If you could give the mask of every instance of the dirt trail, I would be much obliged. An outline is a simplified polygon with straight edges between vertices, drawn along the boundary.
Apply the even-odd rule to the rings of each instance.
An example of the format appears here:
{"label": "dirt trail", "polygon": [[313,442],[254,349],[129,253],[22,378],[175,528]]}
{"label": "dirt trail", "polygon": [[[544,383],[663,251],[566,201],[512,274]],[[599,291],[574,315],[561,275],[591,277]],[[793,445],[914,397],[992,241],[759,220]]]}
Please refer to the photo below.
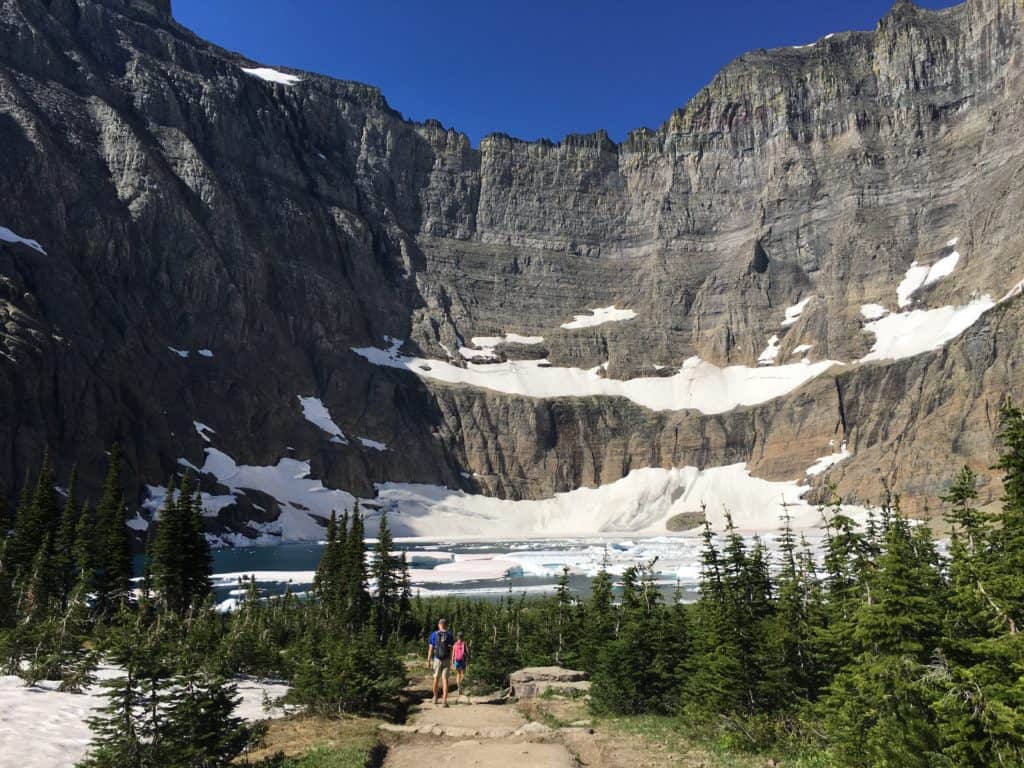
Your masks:
{"label": "dirt trail", "polygon": [[429,691],[418,690],[413,692],[427,696],[405,725],[384,725],[381,730],[389,747],[383,768],[421,768],[426,765],[485,766],[489,768],[576,768],[577,762],[561,740],[559,732],[537,722],[531,722],[514,706],[500,700],[450,696],[448,709],[429,701]]}

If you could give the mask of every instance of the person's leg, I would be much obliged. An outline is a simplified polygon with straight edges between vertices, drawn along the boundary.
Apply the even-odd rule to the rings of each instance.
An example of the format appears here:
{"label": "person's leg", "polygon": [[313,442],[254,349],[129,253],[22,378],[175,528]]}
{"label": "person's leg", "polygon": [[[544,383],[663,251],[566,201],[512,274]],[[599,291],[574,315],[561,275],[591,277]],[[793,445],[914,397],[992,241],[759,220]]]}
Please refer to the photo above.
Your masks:
{"label": "person's leg", "polygon": [[439,664],[437,660],[433,660],[432,663],[433,668],[432,671],[432,703],[436,705],[438,700],[438,686]]}
{"label": "person's leg", "polygon": [[442,666],[442,675],[443,705],[447,706],[449,682],[449,674],[448,665],[444,664]]}

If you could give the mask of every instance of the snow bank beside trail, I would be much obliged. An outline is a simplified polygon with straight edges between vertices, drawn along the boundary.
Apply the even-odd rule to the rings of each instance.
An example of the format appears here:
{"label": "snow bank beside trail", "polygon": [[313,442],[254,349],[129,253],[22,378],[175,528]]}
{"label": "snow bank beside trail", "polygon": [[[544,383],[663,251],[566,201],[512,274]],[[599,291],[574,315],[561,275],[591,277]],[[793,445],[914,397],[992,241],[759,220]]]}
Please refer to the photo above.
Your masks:
{"label": "snow bank beside trail", "polygon": [[331,436],[331,441],[347,445],[348,441],[340,427],[333,420],[326,406],[318,398],[298,396],[302,409],[304,418]]}
{"label": "snow bank beside trail", "polygon": [[47,255],[43,247],[35,240],[24,238],[6,227],[0,225],[0,241],[16,244],[21,244],[31,248],[44,255]]}
{"label": "snow bank beside trail", "polygon": [[273,82],[285,85],[292,85],[301,82],[302,78],[295,75],[287,74],[271,68],[263,67],[257,67],[249,68],[241,67],[242,71],[249,75],[269,82]]}
{"label": "snow bank beside trail", "polygon": [[961,307],[948,306],[932,309],[924,309],[884,316],[865,325],[864,330],[875,335],[876,341],[868,355],[862,358],[861,362],[884,360],[898,360],[938,349],[961,334],[996,304],[988,294]]}
{"label": "snow bank beside trail", "polygon": [[[101,686],[95,686],[80,694],[63,693],[56,690],[57,683],[45,681],[34,687],[25,687],[23,681],[13,676],[0,676],[0,765],[21,768],[71,768],[85,756],[92,735],[86,720],[106,703]],[[287,713],[277,708],[265,713],[263,707],[264,694],[275,700],[288,691],[287,685],[240,678],[237,682],[241,702],[235,713],[249,721],[280,717]],[[97,671],[99,679],[108,679],[118,676],[118,670],[105,667]]]}
{"label": "snow bank beside trail", "polygon": [[921,266],[916,261],[911,264],[897,289],[898,304],[901,309],[912,304],[914,294],[923,287],[930,285],[950,275],[955,269],[960,259],[960,254],[955,251],[930,266]]}
{"label": "snow bank beside trail", "polygon": [[574,320],[563,324],[559,327],[568,330],[573,330],[596,326],[611,322],[617,322],[629,320],[635,318],[638,314],[632,309],[619,309],[612,305],[612,306],[590,310],[591,314],[574,315]]}
{"label": "snow bank beside trail", "polygon": [[823,361],[811,364],[802,362],[777,366],[756,368],[741,366],[719,367],[695,357],[688,359],[674,376],[644,377],[627,380],[610,379],[599,375],[600,366],[589,370],[555,367],[545,360],[510,361],[490,364],[469,363],[462,368],[443,361],[406,356],[399,353],[402,341],[390,339],[390,349],[356,348],[351,350],[376,365],[407,370],[421,377],[452,384],[465,384],[504,393],[536,398],[599,396],[621,396],[652,410],[698,410],[706,414],[718,414],[743,406],[760,404],[789,393],[834,365],[834,361]]}
{"label": "snow bank beside trail", "polygon": [[708,517],[714,527],[723,527],[727,509],[738,528],[749,530],[777,530],[783,501],[789,506],[795,527],[816,527],[820,522],[819,511],[801,498],[810,488],[795,481],[769,481],[751,477],[744,463],[702,470],[691,467],[668,469],[652,468],[636,469],[621,480],[595,488],[580,488],[545,499],[512,501],[467,493],[438,486],[400,483],[377,484],[378,498],[389,510],[389,521],[395,536],[420,537],[515,539],[525,537],[590,536],[616,534],[642,536],[665,535],[667,519],[679,513],[700,511],[702,502],[706,504]]}

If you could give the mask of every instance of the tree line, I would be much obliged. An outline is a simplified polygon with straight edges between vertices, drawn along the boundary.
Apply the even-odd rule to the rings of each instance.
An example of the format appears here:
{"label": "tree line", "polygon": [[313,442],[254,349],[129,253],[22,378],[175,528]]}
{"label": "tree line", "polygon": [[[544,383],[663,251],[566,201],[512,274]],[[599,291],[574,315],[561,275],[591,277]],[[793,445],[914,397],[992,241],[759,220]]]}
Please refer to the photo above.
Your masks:
{"label": "tree line", "polygon": [[233,716],[237,695],[231,678],[241,674],[274,677],[291,683],[290,702],[320,714],[395,713],[406,676],[402,655],[423,643],[440,615],[465,632],[472,646],[471,680],[478,686],[505,687],[510,671],[526,665],[557,664],[587,670],[593,682],[590,705],[597,713],[675,717],[682,729],[742,751],[815,752],[820,764],[847,768],[1024,765],[1024,414],[1008,402],[1001,410],[1000,446],[1004,499],[998,516],[978,508],[977,476],[966,467],[952,480],[945,498],[951,537],[939,546],[928,527],[905,519],[892,496],[859,527],[836,502],[823,508],[825,539],[815,548],[793,530],[785,511],[773,551],[760,539],[703,528],[699,600],[687,605],[680,591],[664,601],[652,561],[612,576],[606,561],[594,578],[586,600],[573,595],[564,570],[552,596],[532,598],[510,594],[495,602],[450,597],[424,598],[412,595],[405,555],[395,553],[386,515],[380,516],[378,540],[368,554],[360,507],[327,522],[324,551],[310,593],[268,597],[250,580],[234,611],[217,612],[210,585],[210,553],[202,528],[202,501],[196,480],[187,474],[169,491],[148,541],[145,574],[132,582],[117,447],[99,506],[78,503],[72,476],[60,506],[48,458],[25,488],[13,516],[0,519],[0,650],[6,670],[29,680],[57,679],[67,691],[91,686],[100,660],[118,673],[105,682],[108,704],[93,723],[96,739],[85,766],[225,766],[260,733]]}

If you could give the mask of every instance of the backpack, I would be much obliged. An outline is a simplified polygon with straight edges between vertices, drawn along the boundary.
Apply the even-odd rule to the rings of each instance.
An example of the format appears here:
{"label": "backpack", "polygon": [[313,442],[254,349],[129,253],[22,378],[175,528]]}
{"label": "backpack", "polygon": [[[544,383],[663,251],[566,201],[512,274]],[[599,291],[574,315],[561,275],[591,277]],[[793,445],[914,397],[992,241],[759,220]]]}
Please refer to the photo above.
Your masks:
{"label": "backpack", "polygon": [[466,657],[466,645],[464,641],[457,641],[454,646],[453,651],[453,661],[458,662],[464,661]]}
{"label": "backpack", "polygon": [[446,631],[444,632],[437,632],[434,648],[434,657],[440,661],[445,661],[449,659],[451,651],[451,635]]}

